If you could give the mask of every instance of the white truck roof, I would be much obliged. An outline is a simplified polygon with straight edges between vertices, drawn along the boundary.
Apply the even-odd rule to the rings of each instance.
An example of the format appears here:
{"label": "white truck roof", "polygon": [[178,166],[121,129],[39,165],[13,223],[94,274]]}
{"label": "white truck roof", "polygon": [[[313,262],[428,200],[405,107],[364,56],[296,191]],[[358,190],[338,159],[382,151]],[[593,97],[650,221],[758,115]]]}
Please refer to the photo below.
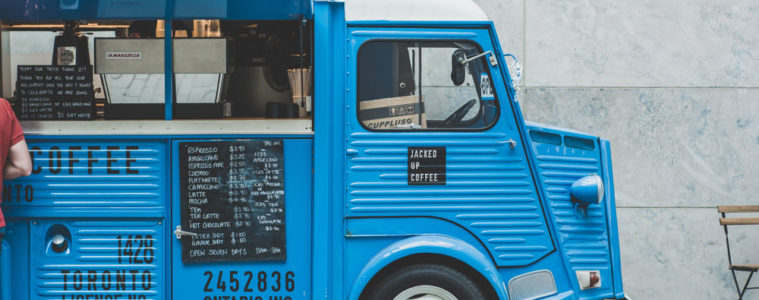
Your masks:
{"label": "white truck roof", "polygon": [[489,20],[483,10],[473,0],[344,0],[345,4],[345,13],[346,21],[487,21]]}

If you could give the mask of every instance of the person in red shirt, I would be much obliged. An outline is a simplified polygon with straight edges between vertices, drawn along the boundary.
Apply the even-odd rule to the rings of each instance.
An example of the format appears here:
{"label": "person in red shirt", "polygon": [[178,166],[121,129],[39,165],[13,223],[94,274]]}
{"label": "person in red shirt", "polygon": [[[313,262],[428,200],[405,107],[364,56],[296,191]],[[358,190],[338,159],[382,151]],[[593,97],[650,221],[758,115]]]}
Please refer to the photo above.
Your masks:
{"label": "person in red shirt", "polygon": [[[3,180],[7,180],[30,175],[32,168],[32,163],[28,148],[24,138],[23,131],[11,107],[9,102],[4,99],[0,98],[0,186],[2,186]],[[0,243],[5,235],[5,219],[0,209]]]}

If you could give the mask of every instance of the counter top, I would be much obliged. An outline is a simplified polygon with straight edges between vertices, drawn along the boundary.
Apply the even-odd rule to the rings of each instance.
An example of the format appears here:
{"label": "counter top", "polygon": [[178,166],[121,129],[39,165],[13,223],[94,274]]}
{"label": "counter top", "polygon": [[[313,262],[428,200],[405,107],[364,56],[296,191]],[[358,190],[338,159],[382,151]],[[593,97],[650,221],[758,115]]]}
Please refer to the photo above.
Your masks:
{"label": "counter top", "polygon": [[26,136],[43,135],[59,135],[63,136],[74,135],[211,135],[260,134],[270,135],[274,134],[313,135],[313,128],[311,119],[219,119],[213,120],[126,120],[113,121],[105,120],[81,121],[20,121]]}

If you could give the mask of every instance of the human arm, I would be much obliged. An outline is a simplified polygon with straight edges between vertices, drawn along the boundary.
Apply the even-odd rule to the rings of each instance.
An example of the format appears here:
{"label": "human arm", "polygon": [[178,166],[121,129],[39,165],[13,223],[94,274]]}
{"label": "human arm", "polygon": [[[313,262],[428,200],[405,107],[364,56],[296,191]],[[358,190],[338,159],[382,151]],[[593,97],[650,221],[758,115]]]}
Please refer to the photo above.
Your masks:
{"label": "human arm", "polygon": [[32,170],[32,163],[27,144],[25,140],[21,140],[10,147],[7,160],[3,170],[3,178],[8,180],[30,175]]}
{"label": "human arm", "polygon": [[10,144],[3,169],[3,178],[8,180],[30,175],[32,170],[32,162],[27,143],[24,138],[23,130],[10,105],[7,101],[0,99],[0,110],[4,114],[3,118],[7,118],[10,122],[8,130],[10,139],[5,141]]}

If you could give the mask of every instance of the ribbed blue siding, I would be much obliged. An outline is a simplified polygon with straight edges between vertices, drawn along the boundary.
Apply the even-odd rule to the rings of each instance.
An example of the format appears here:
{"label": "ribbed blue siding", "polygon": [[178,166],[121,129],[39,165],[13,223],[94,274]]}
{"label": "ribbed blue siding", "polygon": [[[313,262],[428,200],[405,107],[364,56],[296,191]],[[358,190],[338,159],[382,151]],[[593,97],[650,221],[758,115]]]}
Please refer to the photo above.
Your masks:
{"label": "ribbed blue siding", "polygon": [[536,156],[538,170],[541,176],[543,189],[546,195],[550,217],[555,225],[559,239],[558,243],[565,260],[573,286],[579,290],[575,272],[579,270],[597,270],[601,272],[601,287],[580,292],[586,296],[608,293],[612,291],[610,253],[604,202],[599,205],[589,205],[586,217],[581,216],[575,209],[571,200],[569,190],[572,183],[581,178],[590,174],[597,174],[601,175],[600,150],[596,139],[588,137],[594,141],[595,149],[589,150],[570,147],[563,145],[546,144],[533,141],[533,146]]}
{"label": "ribbed blue siding", "polygon": [[[552,244],[527,164],[521,151],[499,142],[508,139],[502,134],[477,133],[355,133],[350,136],[349,150],[357,154],[348,157],[347,187],[348,199],[347,208],[349,217],[382,216],[426,216],[440,218],[459,224],[471,232],[485,244],[499,266],[518,266],[533,263],[554,249]],[[447,184],[435,186],[416,186],[407,184],[407,147],[434,147],[445,146],[447,153]]]}
{"label": "ribbed blue siding", "polygon": [[[63,222],[71,231],[70,253],[56,253],[49,249],[43,242],[48,229],[51,225],[63,223],[55,221],[43,221],[32,224],[31,236],[35,243],[31,243],[31,265],[35,267],[30,284],[35,299],[48,299],[52,300],[71,299],[80,295],[87,299],[143,299],[150,300],[163,299],[164,282],[162,267],[164,263],[164,237],[161,222],[149,220],[143,221],[77,221]],[[132,260],[122,252],[126,247],[126,240],[131,237],[134,242],[137,235],[148,244],[143,244],[139,253],[135,253],[139,243],[132,245]],[[119,237],[121,237],[121,247],[119,247]]]}
{"label": "ribbed blue siding", "polygon": [[13,185],[5,185],[3,200],[7,205],[16,206],[94,207],[157,207],[165,205],[163,197],[166,189],[165,145],[160,143],[132,143],[121,141],[105,141],[97,143],[45,142],[32,141],[30,143],[30,152],[33,156],[34,170],[32,175],[13,181]]}

